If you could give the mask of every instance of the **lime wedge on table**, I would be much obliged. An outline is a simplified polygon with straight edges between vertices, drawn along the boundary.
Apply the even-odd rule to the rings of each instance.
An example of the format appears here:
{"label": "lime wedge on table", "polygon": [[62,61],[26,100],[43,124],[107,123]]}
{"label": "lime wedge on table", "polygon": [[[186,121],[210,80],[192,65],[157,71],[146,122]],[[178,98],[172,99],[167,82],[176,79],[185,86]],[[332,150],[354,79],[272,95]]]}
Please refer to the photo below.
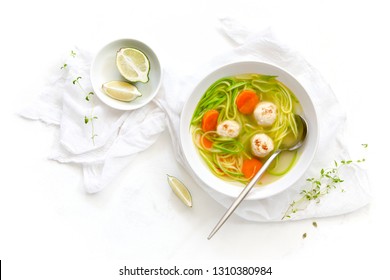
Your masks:
{"label": "lime wedge on table", "polygon": [[105,83],[102,85],[102,89],[106,94],[112,98],[122,101],[124,101],[128,102],[133,100],[138,97],[142,96],[142,95],[135,86],[126,82],[120,81],[112,81]]}
{"label": "lime wedge on table", "polygon": [[141,51],[137,49],[133,48],[121,48],[117,53],[116,60],[116,64],[119,71],[123,77],[129,81],[134,82],[141,82],[146,83],[149,79],[148,75],[150,68],[150,64],[148,59],[146,55]]}
{"label": "lime wedge on table", "polygon": [[168,179],[168,182],[173,191],[187,207],[192,207],[192,197],[189,191],[182,182],[173,176],[167,175]]}

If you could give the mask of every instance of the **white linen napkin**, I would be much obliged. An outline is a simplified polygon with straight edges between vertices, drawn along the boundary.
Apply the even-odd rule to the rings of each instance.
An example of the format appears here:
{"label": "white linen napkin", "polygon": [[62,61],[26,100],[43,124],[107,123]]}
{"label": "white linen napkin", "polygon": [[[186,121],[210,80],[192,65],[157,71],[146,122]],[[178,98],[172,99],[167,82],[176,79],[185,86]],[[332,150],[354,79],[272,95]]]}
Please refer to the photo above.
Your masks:
{"label": "white linen napkin", "polygon": [[[192,89],[201,78],[216,68],[227,63],[248,59],[270,62],[288,70],[301,82],[312,97],[318,113],[321,135],[317,153],[309,170],[292,188],[271,198],[254,201],[244,201],[235,213],[245,219],[256,221],[280,221],[291,202],[299,197],[299,193],[307,186],[306,178],[317,176],[321,169],[332,165],[334,160],[349,159],[349,153],[342,134],[345,125],[345,115],[331,89],[316,70],[299,54],[275,39],[270,30],[260,33],[252,33],[230,19],[224,19],[220,21],[225,34],[240,46],[211,60],[202,65],[195,75],[187,77],[166,69],[162,88],[154,101],[142,108],[131,112],[125,112],[112,109],[103,104],[98,98],[91,96],[92,100],[87,102],[84,97],[91,89],[89,77],[89,69],[92,58],[87,51],[76,49],[76,56],[67,60],[65,69],[59,69],[50,85],[46,88],[36,102],[20,112],[22,116],[58,126],[60,132],[51,153],[50,158],[59,162],[80,164],[83,170],[85,190],[91,193],[100,191],[112,181],[134,158],[137,153],[148,148],[165,128],[167,119],[176,159],[194,176],[185,163],[179,143],[179,124],[181,110]],[[366,172],[357,165],[352,164],[345,168],[341,177],[345,180],[344,185],[345,193],[335,190],[323,198],[319,204],[313,201],[303,210],[296,213],[291,219],[299,219],[337,215],[353,211],[367,204],[371,198]],[[218,193],[205,186],[201,186],[207,193],[223,206],[229,207],[233,199]],[[95,144],[92,143],[92,128],[90,123],[84,124],[84,117],[90,115],[93,101],[93,116],[98,116],[94,121]],[[82,77],[79,81],[85,92],[72,82],[78,77]]]}
{"label": "white linen napkin", "polygon": [[[343,137],[345,126],[346,116],[331,89],[317,70],[313,67],[297,52],[277,40],[270,29],[260,33],[252,33],[229,17],[221,20],[223,32],[240,46],[217,57],[202,65],[202,70],[196,71],[196,76],[183,78],[179,84],[175,76],[176,84],[167,76],[164,86],[169,95],[160,95],[156,101],[167,113],[169,120],[169,126],[176,151],[176,159],[185,166],[190,174],[196,179],[190,168],[186,165],[183,154],[178,147],[180,113],[186,99],[196,84],[209,72],[225,64],[242,60],[254,60],[268,62],[285,69],[295,76],[302,84],[310,95],[317,110],[320,129],[320,139],[317,152],[311,166],[300,180],[289,189],[279,194],[267,199],[251,201],[245,201],[235,210],[236,214],[247,220],[260,221],[280,221],[285,214],[290,204],[303,196],[299,193],[310,186],[306,179],[318,177],[322,168],[333,167],[334,161],[349,160],[348,144]],[[321,204],[312,199],[302,210],[292,214],[290,220],[338,215],[354,211],[366,205],[370,200],[370,190],[366,171],[360,166],[353,163],[340,169],[340,177],[344,180],[342,189],[336,189],[321,198]],[[201,185],[204,190],[217,201],[226,208],[231,205],[234,199],[211,190],[209,187]]]}
{"label": "white linen napkin", "polygon": [[[112,181],[135,156],[139,152],[144,150],[156,141],[157,137],[165,128],[165,114],[159,107],[152,103],[138,110],[130,111],[122,111],[113,109],[105,105],[94,95],[89,95],[89,101],[85,100],[87,95],[92,89],[89,72],[92,56],[86,51],[75,48],[72,55],[63,62],[66,67],[58,67],[58,72],[53,74],[53,79],[34,103],[23,109],[20,113],[23,117],[42,121],[46,123],[59,126],[59,136],[54,141],[54,146],[48,158],[64,163],[76,163],[82,166],[84,176],[83,180],[86,191],[92,193],[100,191]],[[91,121],[85,122],[85,117],[91,118],[96,115],[97,119],[93,120],[93,131]],[[92,134],[97,134],[92,141]],[[78,77],[82,77],[75,82]]]}

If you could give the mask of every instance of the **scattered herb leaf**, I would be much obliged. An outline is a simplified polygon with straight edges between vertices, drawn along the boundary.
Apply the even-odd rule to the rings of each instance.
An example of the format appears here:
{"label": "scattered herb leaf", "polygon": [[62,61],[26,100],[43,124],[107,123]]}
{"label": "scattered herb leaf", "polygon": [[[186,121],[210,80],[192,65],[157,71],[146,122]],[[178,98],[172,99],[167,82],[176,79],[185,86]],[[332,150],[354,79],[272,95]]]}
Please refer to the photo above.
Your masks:
{"label": "scattered herb leaf", "polygon": [[307,237],[307,233],[305,233],[302,235],[302,239],[308,238]]}
{"label": "scattered herb leaf", "polygon": [[[80,77],[78,77],[71,82],[75,85],[75,84],[80,82],[78,81],[83,78],[79,76]],[[79,86],[80,86],[80,85],[79,84]]]}
{"label": "scattered herb leaf", "polygon": [[88,101],[90,101],[90,96],[95,94],[93,92],[89,92],[86,96],[85,99]]}
{"label": "scattered herb leaf", "polygon": [[313,221],[312,224],[316,229],[318,226],[317,222],[315,221]]}

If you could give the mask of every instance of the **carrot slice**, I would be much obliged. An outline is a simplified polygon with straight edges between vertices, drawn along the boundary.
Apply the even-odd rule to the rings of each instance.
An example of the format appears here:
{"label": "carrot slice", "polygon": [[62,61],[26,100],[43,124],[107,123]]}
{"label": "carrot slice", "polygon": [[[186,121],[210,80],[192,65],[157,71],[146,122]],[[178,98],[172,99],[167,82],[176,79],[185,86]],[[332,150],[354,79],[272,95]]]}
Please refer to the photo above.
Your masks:
{"label": "carrot slice", "polygon": [[203,147],[207,149],[211,149],[213,145],[213,142],[205,137],[203,135],[200,140],[201,140],[201,143]]}
{"label": "carrot slice", "polygon": [[236,104],[239,111],[240,112],[245,115],[253,113],[254,110],[256,106],[259,102],[259,99],[257,95],[254,91],[250,90],[243,90],[243,91],[239,93],[236,99]]}
{"label": "carrot slice", "polygon": [[202,129],[204,132],[216,130],[219,113],[218,111],[214,110],[208,110],[204,115],[202,121]]}
{"label": "carrot slice", "polygon": [[262,162],[254,158],[250,159],[246,159],[243,161],[242,172],[244,175],[244,177],[250,179],[259,171],[263,164]]}

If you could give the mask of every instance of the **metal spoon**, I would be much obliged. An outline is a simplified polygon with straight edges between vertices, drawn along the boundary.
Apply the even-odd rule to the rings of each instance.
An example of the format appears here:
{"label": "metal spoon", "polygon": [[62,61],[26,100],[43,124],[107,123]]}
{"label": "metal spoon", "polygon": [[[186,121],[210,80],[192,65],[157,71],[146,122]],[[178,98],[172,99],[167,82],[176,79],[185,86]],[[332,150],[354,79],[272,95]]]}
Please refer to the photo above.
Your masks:
{"label": "metal spoon", "polygon": [[307,135],[307,123],[305,119],[299,115],[295,115],[296,119],[299,119],[302,124],[302,134],[300,138],[296,144],[290,147],[282,147],[274,152],[263,165],[257,173],[245,187],[240,194],[225,213],[208,237],[209,241],[213,236],[222,226],[235,210],[244,199],[253,187],[257,182],[273,161],[282,151],[293,151],[298,149],[302,146]]}

